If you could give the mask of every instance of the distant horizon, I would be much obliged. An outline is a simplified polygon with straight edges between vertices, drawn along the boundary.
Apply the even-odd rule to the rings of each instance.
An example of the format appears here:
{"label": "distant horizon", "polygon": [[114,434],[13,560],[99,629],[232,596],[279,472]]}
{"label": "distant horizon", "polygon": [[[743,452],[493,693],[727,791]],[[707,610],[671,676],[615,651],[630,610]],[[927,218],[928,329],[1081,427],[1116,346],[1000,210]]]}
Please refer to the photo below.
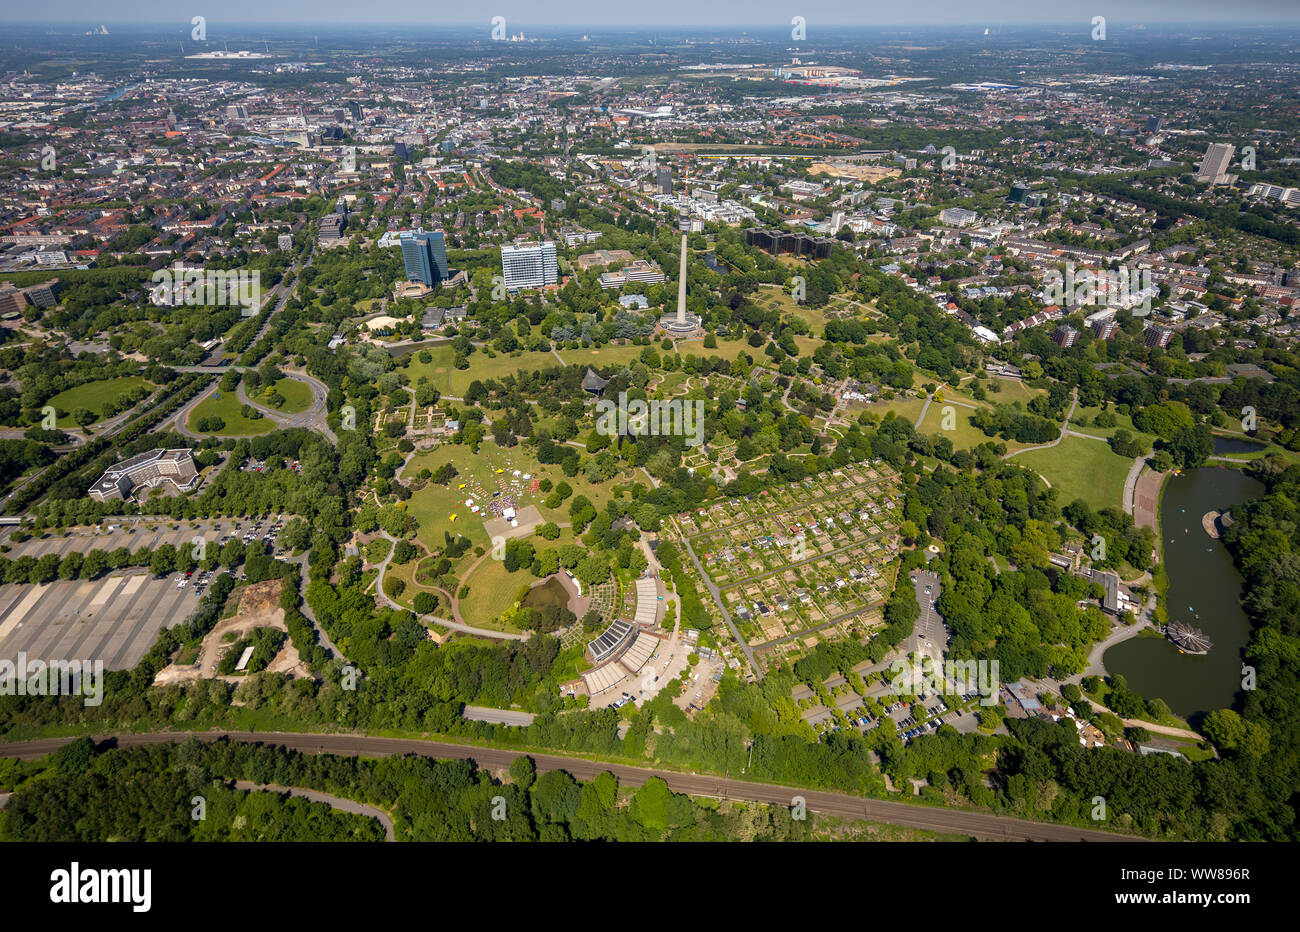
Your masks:
{"label": "distant horizon", "polygon": [[[666,24],[662,23],[604,22],[531,22],[507,19],[508,30],[531,29],[595,29],[652,30],[670,32],[702,29],[740,34],[759,32],[786,32],[791,26],[779,23],[756,23],[742,27],[736,24],[701,22]],[[829,29],[895,29],[904,28],[936,30],[967,27],[1003,30],[1010,28],[1059,28],[1077,24],[1078,20],[1004,21],[981,20],[950,20],[938,22],[841,22],[825,21],[809,22],[808,28]],[[230,28],[253,26],[295,27],[307,32],[333,26],[371,26],[377,29],[394,27],[436,29],[446,28],[467,29],[482,26],[485,32],[490,28],[490,22],[468,21],[429,22],[425,21],[333,20],[308,23],[295,20],[246,20],[238,21],[207,19],[208,26],[218,25]],[[1195,19],[1187,20],[1153,20],[1149,18],[1129,20],[1107,17],[1108,26],[1134,27],[1138,29],[1217,25],[1231,31],[1254,29],[1283,23],[1300,26],[1300,6],[1296,15],[1288,18],[1250,20],[1244,23],[1239,16],[1228,20]],[[189,30],[192,23],[172,20],[128,20],[105,18],[20,20],[6,18],[0,12],[0,23],[16,26],[47,27],[55,26],[90,27],[99,25],[128,27],[157,26]]]}
{"label": "distant horizon", "polygon": [[[49,0],[40,17],[32,17],[30,9],[0,12],[0,23],[37,26],[66,25],[172,26],[188,28],[193,15],[205,15],[208,25],[300,27],[305,31],[334,25],[345,26],[455,28],[480,26],[487,30],[494,15],[505,16],[508,30],[536,28],[688,30],[701,28],[736,32],[789,30],[794,16],[804,17],[811,42],[818,28],[847,28],[1046,27],[1076,24],[1082,29],[1090,26],[1093,16],[1104,16],[1109,24],[1129,26],[1222,26],[1248,28],[1285,22],[1300,24],[1300,5],[1291,0],[1244,0],[1228,6],[1216,0],[1138,0],[1106,3],[1101,0],[1062,0],[1046,5],[1039,0],[930,0],[923,15],[908,7],[887,8],[824,0],[717,0],[708,6],[691,0],[660,0],[656,21],[644,22],[645,10],[639,5],[618,6],[554,0],[545,7],[518,0],[499,0],[476,10],[438,10],[436,22],[413,15],[411,5],[376,0],[364,6],[342,0],[227,0],[213,9],[198,0],[183,11],[170,0],[103,0],[92,10],[74,0]],[[544,21],[536,21],[542,8],[547,15]]]}
{"label": "distant horizon", "polygon": [[[732,24],[703,22],[678,24],[603,22],[529,22],[518,20],[507,20],[509,30],[531,29],[588,29],[652,30],[668,32],[702,29],[740,33],[783,32],[791,28],[784,24],[758,23],[743,27]],[[482,25],[486,32],[490,24],[476,21],[420,22],[411,21],[339,20],[312,23],[290,20],[256,20],[234,21],[209,19],[207,24],[229,27],[259,26],[296,27],[306,32],[332,26],[372,26],[377,29],[395,27],[437,29],[451,27],[464,30]],[[1000,21],[995,23],[985,20],[955,21],[939,22],[880,22],[872,23],[820,21],[815,24],[819,29],[896,29],[900,28],[939,29],[971,27],[1004,30],[1008,28],[1059,28],[1076,24],[1076,20],[1034,21]],[[1230,20],[1180,20],[1156,21],[1148,19],[1128,20],[1107,17],[1107,24],[1140,28],[1220,25],[1231,31],[1253,29],[1284,23],[1300,26],[1300,8],[1295,16],[1289,19],[1240,21],[1240,16]],[[47,27],[54,26],[89,27],[103,24],[107,26],[161,26],[190,29],[190,22],[151,20],[120,20],[107,18],[22,20],[7,19],[0,13],[0,23],[17,26]]]}

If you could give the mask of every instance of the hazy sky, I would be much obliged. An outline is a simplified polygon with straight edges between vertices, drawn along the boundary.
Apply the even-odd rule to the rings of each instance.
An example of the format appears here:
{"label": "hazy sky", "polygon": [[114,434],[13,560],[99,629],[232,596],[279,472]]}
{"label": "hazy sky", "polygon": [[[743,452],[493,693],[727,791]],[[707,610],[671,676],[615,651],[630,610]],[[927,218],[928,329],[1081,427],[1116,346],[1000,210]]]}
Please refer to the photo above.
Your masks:
{"label": "hazy sky", "polygon": [[1087,23],[1098,14],[1114,23],[1221,22],[1227,25],[1248,26],[1263,22],[1300,21],[1300,0],[922,0],[916,3],[873,0],[610,0],[598,3],[573,0],[485,0],[481,3],[449,3],[444,0],[185,0],[48,0],[36,4],[0,0],[0,20],[44,23],[189,22],[194,15],[204,15],[210,26],[220,23],[301,23],[306,27],[342,23],[359,23],[488,24],[493,15],[505,16],[508,27],[549,24],[571,26],[654,25],[658,27],[716,25],[738,29],[788,27],[793,16],[804,16],[810,34],[820,22],[829,25],[942,25],[946,24]]}

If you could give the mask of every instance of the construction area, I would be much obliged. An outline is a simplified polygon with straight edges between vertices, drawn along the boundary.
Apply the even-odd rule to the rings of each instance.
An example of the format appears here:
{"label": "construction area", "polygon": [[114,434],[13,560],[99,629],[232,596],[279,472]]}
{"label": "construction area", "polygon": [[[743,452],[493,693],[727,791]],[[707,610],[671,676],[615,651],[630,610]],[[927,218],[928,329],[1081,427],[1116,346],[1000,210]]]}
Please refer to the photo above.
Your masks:
{"label": "construction area", "polygon": [[[199,679],[221,679],[235,684],[243,678],[239,675],[220,675],[218,666],[224,654],[239,642],[240,638],[259,628],[273,628],[288,633],[283,610],[280,604],[281,580],[275,579],[239,587],[228,596],[227,611],[235,605],[234,613],[222,619],[203,639],[193,663],[172,663],[156,674],[154,686],[192,682]],[[297,677],[310,676],[309,670],[300,660],[297,650],[286,636],[284,644],[264,672],[285,674]]]}

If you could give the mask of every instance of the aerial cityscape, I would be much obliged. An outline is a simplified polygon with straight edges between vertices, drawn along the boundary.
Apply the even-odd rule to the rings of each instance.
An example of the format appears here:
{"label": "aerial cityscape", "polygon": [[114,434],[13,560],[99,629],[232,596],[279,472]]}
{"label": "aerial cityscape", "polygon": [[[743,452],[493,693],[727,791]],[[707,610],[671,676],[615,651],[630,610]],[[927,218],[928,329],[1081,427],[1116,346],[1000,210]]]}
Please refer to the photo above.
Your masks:
{"label": "aerial cityscape", "polygon": [[1300,338],[1300,82],[1297,11],[1261,2],[1252,21],[1180,23],[1151,3],[1147,22],[1082,12],[1030,22],[847,25],[762,4],[762,21],[710,25],[491,14],[441,27],[330,21],[225,23],[216,15],[89,16],[0,26],[0,840],[11,841],[1296,841],[1300,764]]}

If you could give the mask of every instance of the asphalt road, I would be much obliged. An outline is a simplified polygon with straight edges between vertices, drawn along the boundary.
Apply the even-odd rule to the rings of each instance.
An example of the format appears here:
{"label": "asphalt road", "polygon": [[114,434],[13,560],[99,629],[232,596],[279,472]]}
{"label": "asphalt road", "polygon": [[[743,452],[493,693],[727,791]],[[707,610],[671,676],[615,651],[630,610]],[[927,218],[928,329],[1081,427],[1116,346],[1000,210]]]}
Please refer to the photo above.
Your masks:
{"label": "asphalt road", "polygon": [[506,710],[488,707],[482,707],[466,705],[462,714],[465,719],[494,724],[501,724],[510,726],[525,727],[531,725],[536,716],[532,713],[514,710]]}
{"label": "asphalt road", "polygon": [[[624,786],[641,786],[651,777],[661,777],[676,792],[698,796],[744,800],[784,806],[792,805],[795,795],[804,798],[808,810],[826,815],[866,820],[983,839],[1042,841],[1143,841],[1147,839],[1095,830],[1036,822],[988,813],[927,807],[842,794],[756,783],[707,775],[687,774],[544,754],[416,740],[354,735],[229,732],[189,733],[179,732],[114,736],[109,740],[118,746],[140,746],[178,741],[191,735],[201,740],[214,741],[221,738],[277,745],[307,753],[329,753],[346,756],[361,755],[372,757],[414,754],[439,759],[467,758],[488,769],[505,769],[517,756],[531,756],[539,772],[561,769],[582,780],[590,780],[604,770],[613,773]],[[0,756],[36,759],[75,739],[66,737],[0,744]]]}
{"label": "asphalt road", "polygon": [[[942,661],[943,654],[946,649],[947,630],[937,610],[931,608],[931,601],[939,598],[942,590],[940,577],[931,571],[915,571],[911,576],[917,600],[920,607],[920,614],[914,627],[913,635],[908,638],[904,645],[909,652],[916,651],[931,657],[937,663]],[[932,590],[928,594],[925,590],[927,586]]]}
{"label": "asphalt road", "polygon": [[267,417],[274,421],[279,429],[285,429],[299,427],[312,429],[321,433],[333,443],[337,443],[337,438],[329,428],[326,422],[326,407],[328,388],[324,383],[302,371],[285,369],[283,375],[308,385],[312,395],[312,405],[306,410],[296,414],[286,414],[252,399],[247,395],[243,382],[238,385],[237,392],[240,401],[258,409]]}

